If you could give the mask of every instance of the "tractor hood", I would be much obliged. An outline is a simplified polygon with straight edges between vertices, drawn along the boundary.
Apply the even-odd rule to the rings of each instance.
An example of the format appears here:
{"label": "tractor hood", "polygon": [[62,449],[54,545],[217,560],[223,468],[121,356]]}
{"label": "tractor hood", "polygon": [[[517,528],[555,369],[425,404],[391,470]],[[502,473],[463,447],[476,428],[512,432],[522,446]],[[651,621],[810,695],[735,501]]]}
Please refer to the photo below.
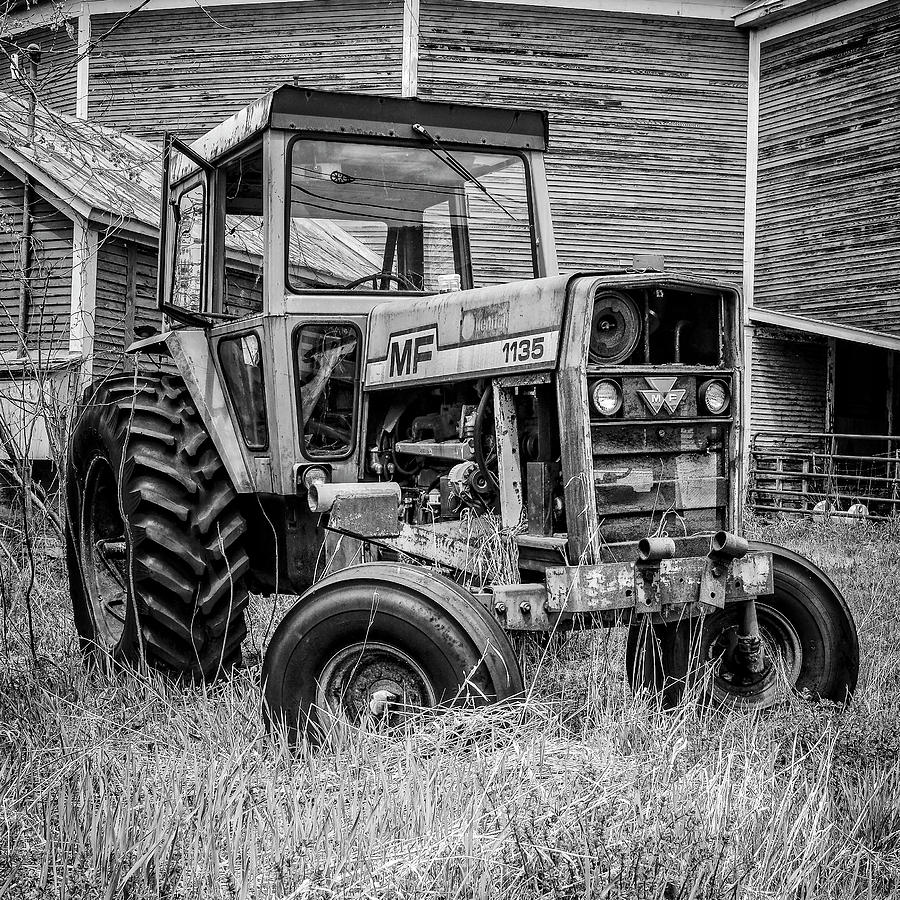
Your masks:
{"label": "tractor hood", "polygon": [[569,275],[545,278],[425,297],[392,300],[375,307],[370,315],[367,358],[364,382],[366,390],[439,382],[463,372],[470,378],[555,369],[557,361]]}

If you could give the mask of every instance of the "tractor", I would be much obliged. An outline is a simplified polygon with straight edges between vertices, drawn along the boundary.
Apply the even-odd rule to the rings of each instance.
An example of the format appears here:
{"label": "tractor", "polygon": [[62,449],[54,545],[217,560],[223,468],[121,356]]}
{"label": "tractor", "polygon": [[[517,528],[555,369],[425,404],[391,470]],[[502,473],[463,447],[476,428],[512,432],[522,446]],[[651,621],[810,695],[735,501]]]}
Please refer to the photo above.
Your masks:
{"label": "tractor", "polygon": [[544,112],[319,91],[286,85],[259,99],[191,144],[165,136],[158,293],[168,330],[141,336],[129,349],[134,366],[89,386],[71,436],[67,476],[67,551],[75,620],[85,652],[129,663],[143,661],[176,676],[211,678],[239,663],[250,593],[299,596],[274,631],[261,665],[265,708],[295,736],[316,735],[334,721],[394,723],[421,709],[508,700],[524,690],[518,656],[510,637],[597,627],[627,628],[626,666],[631,685],[671,705],[695,684],[710,701],[740,709],[765,709],[788,691],[844,702],[856,686],[859,656],[855,624],[842,594],[816,566],[789,550],[740,537],[743,428],[742,299],[735,286],[664,269],[651,257],[619,269],[558,274],[544,161],[550,127]]}

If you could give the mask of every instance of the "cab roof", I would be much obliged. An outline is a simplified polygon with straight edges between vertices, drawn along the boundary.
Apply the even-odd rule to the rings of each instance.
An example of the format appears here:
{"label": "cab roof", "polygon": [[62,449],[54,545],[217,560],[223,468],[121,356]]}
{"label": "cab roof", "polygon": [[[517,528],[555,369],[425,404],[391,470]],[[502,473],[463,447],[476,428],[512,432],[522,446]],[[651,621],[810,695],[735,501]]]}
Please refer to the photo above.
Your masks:
{"label": "cab roof", "polygon": [[268,128],[284,129],[293,131],[421,141],[413,132],[411,126],[415,123],[423,125],[440,143],[478,145],[489,147],[529,150],[545,150],[548,143],[549,126],[547,112],[529,109],[514,109],[339,92],[321,91],[287,84],[265,95],[221,123],[194,142],[191,149],[211,163]]}

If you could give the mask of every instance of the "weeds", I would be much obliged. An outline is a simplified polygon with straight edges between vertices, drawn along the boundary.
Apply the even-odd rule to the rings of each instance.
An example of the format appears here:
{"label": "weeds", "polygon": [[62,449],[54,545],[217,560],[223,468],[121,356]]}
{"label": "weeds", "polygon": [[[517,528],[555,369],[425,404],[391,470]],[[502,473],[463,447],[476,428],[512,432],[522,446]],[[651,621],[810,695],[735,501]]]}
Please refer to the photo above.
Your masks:
{"label": "weeds", "polygon": [[[845,592],[859,623],[864,665],[859,693],[850,708],[792,700],[766,715],[724,715],[687,704],[663,713],[646,697],[633,698],[625,685],[621,634],[598,632],[557,638],[537,672],[538,653],[525,648],[526,680],[536,685],[530,703],[423,718],[391,736],[342,730],[323,750],[296,752],[262,728],[258,687],[260,647],[246,646],[247,667],[213,688],[175,685],[153,674],[84,669],[73,633],[62,561],[39,547],[34,612],[39,662],[32,662],[17,580],[5,575],[9,601],[6,648],[0,648],[0,897],[18,898],[458,898],[470,897],[719,898],[896,897],[900,891],[900,669],[898,662],[900,547],[890,530],[790,523],[764,527],[766,538],[795,547],[823,565]],[[263,635],[273,613],[271,600],[254,601],[252,635]]]}

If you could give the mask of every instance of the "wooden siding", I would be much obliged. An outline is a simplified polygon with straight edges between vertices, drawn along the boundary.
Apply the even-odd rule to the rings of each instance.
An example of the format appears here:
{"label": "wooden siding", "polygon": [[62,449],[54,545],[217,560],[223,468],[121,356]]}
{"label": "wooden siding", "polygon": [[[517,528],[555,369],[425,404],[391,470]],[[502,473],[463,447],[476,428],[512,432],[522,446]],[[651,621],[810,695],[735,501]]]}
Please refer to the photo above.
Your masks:
{"label": "wooden siding", "polygon": [[15,352],[18,346],[17,339],[17,328],[19,304],[19,236],[21,231],[22,199],[22,184],[6,171],[0,169],[0,352]]}
{"label": "wooden siding", "polygon": [[754,304],[819,320],[900,334],[900,24],[899,5],[885,2],[858,14],[763,45],[760,74],[760,146]]}
{"label": "wooden siding", "polygon": [[30,348],[41,351],[68,352],[71,315],[73,225],[71,220],[45,201],[38,199],[32,205],[32,263],[30,271],[31,303],[28,321],[27,342]]}
{"label": "wooden siding", "polygon": [[827,345],[824,340],[818,341],[808,338],[793,340],[771,329],[756,328],[752,342],[751,396],[751,432],[762,430],[820,432],[825,430],[827,386]]}
{"label": "wooden siding", "polygon": [[[89,118],[150,140],[159,140],[166,129],[175,130],[184,138],[194,138],[264,93],[296,77],[299,84],[324,89],[399,94],[401,81],[402,1],[397,0],[375,3],[364,0],[318,0],[311,2],[219,7],[209,11],[197,7],[139,13],[117,27],[94,51],[91,58]],[[100,35],[113,26],[116,15],[94,16],[91,27]]]}
{"label": "wooden siding", "polygon": [[40,28],[16,36],[14,40],[0,40],[0,91],[19,97],[26,96],[21,82],[13,80],[10,73],[9,57],[17,48],[23,48],[32,43],[40,44],[42,55],[38,68],[37,95],[41,102],[61,112],[74,115],[76,110],[77,48],[77,27],[74,21],[66,27],[61,26],[54,30],[48,27]]}
{"label": "wooden siding", "polygon": [[155,252],[110,235],[98,246],[93,376],[130,367],[123,351],[134,341],[134,327],[151,324],[159,330],[162,318],[156,304],[156,280],[157,260]]}
{"label": "wooden siding", "polygon": [[[28,346],[43,353],[68,350],[70,322],[72,269],[72,222],[49,204],[32,194],[32,248],[30,265],[31,305],[28,323]],[[22,216],[22,184],[7,172],[0,170],[0,351],[17,351],[19,296],[19,245]]]}
{"label": "wooden siding", "polygon": [[547,166],[560,266],[564,270],[630,265],[635,253],[664,253],[668,266],[737,279],[741,271],[747,111],[748,38],[730,23],[605,13],[581,10],[436,0],[423,0],[420,8],[419,89],[420,97],[546,108],[551,114],[550,149]]}

